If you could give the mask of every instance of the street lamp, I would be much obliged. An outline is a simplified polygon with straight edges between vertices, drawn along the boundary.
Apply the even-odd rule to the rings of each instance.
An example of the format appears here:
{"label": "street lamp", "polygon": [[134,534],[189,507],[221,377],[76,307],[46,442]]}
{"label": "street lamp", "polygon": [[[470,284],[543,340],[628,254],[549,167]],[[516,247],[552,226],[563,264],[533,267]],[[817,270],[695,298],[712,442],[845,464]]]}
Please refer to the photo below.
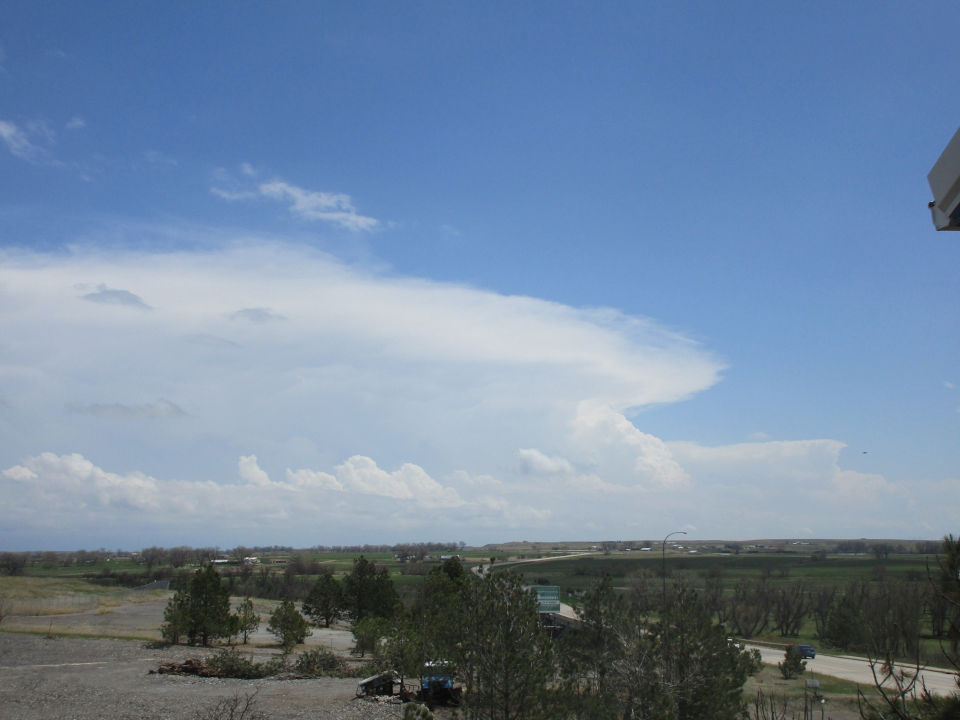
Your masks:
{"label": "street lamp", "polygon": [[684,531],[675,531],[670,533],[663,539],[662,546],[662,601],[663,609],[666,610],[666,581],[665,558],[665,546],[668,539],[672,536],[678,534],[688,534]]}

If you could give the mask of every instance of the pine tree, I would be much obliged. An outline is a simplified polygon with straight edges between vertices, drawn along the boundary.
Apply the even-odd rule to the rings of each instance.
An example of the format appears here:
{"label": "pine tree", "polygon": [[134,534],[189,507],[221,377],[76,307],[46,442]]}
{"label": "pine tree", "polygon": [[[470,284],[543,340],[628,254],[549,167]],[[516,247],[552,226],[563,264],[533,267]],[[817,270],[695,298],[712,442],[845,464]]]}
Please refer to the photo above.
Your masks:
{"label": "pine tree", "polygon": [[229,602],[229,591],[222,583],[219,575],[212,566],[206,565],[193,575],[186,587],[177,592],[169,602],[164,614],[165,622],[161,629],[163,638],[171,642],[178,642],[184,634],[190,644],[200,643],[205,646],[215,639],[232,635],[236,626],[235,616],[231,616]]}
{"label": "pine tree", "polygon": [[260,621],[259,615],[255,612],[252,600],[248,597],[241,602],[237,609],[237,624],[238,632],[242,634],[244,644],[247,644],[249,635],[253,633],[258,629]]}
{"label": "pine tree", "polygon": [[333,576],[325,573],[319,576],[312,587],[308,596],[303,603],[303,611],[316,624],[323,622],[325,627],[329,628],[332,621],[336,620],[343,612],[344,600],[343,590],[341,586]]}
{"label": "pine tree", "polygon": [[269,617],[268,631],[276,636],[283,648],[288,651],[296,645],[301,643],[311,634],[306,620],[296,608],[290,599],[285,598]]}

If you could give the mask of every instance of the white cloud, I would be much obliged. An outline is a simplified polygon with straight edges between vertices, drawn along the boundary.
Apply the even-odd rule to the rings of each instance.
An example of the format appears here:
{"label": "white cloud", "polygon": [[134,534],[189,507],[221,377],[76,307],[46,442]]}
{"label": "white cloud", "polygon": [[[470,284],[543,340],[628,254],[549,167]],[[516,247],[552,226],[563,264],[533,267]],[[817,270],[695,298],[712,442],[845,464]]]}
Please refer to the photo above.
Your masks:
{"label": "white cloud", "polygon": [[86,123],[83,118],[78,116],[73,116],[65,125],[66,130],[77,130],[82,129],[86,127]]}
{"label": "white cloud", "polygon": [[[0,375],[8,403],[0,430],[0,467],[13,467],[27,446],[81,452],[107,466],[125,466],[132,458],[153,477],[169,477],[153,522],[210,533],[225,527],[227,510],[248,521],[251,534],[273,543],[286,532],[310,542],[314,518],[321,517],[342,542],[409,533],[480,540],[494,528],[539,527],[578,503],[581,492],[597,495],[645,484],[659,488],[666,469],[635,471],[634,464],[652,455],[657,442],[616,438],[629,457],[624,467],[606,457],[610,438],[580,438],[562,457],[538,448],[566,448],[580,404],[586,399],[616,415],[627,407],[683,399],[717,382],[722,365],[696,344],[643,318],[415,279],[383,277],[345,266],[315,251],[259,243],[192,252],[39,255],[6,251],[0,269],[5,304],[16,312],[0,312],[0,335],[8,345]],[[556,481],[518,472],[518,458],[530,469],[583,472]],[[283,512],[295,520],[272,528],[263,517]],[[543,490],[568,488],[542,508]],[[129,422],[150,417],[175,417],[176,422]],[[419,509],[414,517],[398,515],[401,505]],[[592,519],[609,514],[609,508],[592,506]],[[151,312],[119,312],[144,306],[150,297]],[[213,514],[211,522],[194,525],[203,513]],[[65,519],[63,528],[77,528],[79,521]],[[163,407],[142,397],[163,398]]]}
{"label": "white cloud", "polygon": [[[9,151],[16,157],[32,164],[45,164],[50,162],[50,151],[47,145],[52,141],[49,132],[42,132],[45,126],[37,125],[33,127],[33,131],[23,129],[11,121],[0,120],[0,138],[6,145]],[[34,137],[39,134],[39,138]]]}
{"label": "white cloud", "polygon": [[957,386],[956,385],[956,384],[950,381],[944,381],[944,385],[947,389],[951,390],[955,390]]}
{"label": "white cloud", "polygon": [[310,191],[279,180],[261,184],[258,189],[264,197],[289,201],[291,212],[309,220],[323,220],[351,230],[371,230],[379,224],[375,218],[358,215],[349,195],[341,193],[333,193]]}
{"label": "white cloud", "polygon": [[[375,229],[380,223],[374,218],[358,214],[351,197],[343,193],[334,193],[308,190],[279,179],[261,183],[253,190],[243,182],[238,181],[226,170],[220,169],[214,174],[216,184],[210,190],[212,194],[231,202],[266,198],[286,203],[291,213],[303,219],[327,222],[352,231],[365,231]],[[241,173],[249,179],[258,175],[258,171],[247,163],[241,163]]]}
{"label": "white cloud", "polygon": [[[477,542],[526,537],[580,537],[593,527],[615,537],[653,537],[688,524],[713,537],[851,533],[863,535],[895,515],[915,537],[931,513],[912,506],[902,483],[841,465],[844,443],[829,439],[743,443],[719,447],[663,440],[628,418],[631,408],[681,401],[716,384],[724,365],[696,343],[645,318],[409,278],[386,277],[346,266],[309,249],[255,242],[191,252],[38,254],[0,250],[1,383],[5,403],[0,414],[1,543],[50,544],[52,527],[73,537],[72,546],[116,545],[101,533],[153,528],[146,544],[312,543],[451,538]],[[942,489],[942,516],[959,505],[960,485]],[[871,497],[870,511],[856,516],[856,497]],[[27,447],[56,451],[22,460]],[[145,305],[150,298],[152,312],[128,311]],[[141,472],[102,470],[134,466]],[[86,292],[98,300],[76,302]]]}
{"label": "white cloud", "polygon": [[661,439],[641,431],[622,414],[607,404],[594,401],[582,401],[578,407],[578,412],[572,423],[575,437],[586,443],[606,449],[608,456],[620,458],[619,463],[630,462],[633,479],[630,484],[641,484],[653,487],[683,488],[689,484],[690,477],[682,465],[675,459],[671,450]]}
{"label": "white cloud", "polygon": [[260,196],[257,192],[251,191],[232,191],[216,187],[211,188],[211,193],[223,199],[230,201],[235,201],[255,199]]}
{"label": "white cloud", "polygon": [[[60,456],[47,452],[38,456],[27,458],[23,463],[4,470],[1,475],[6,479],[29,486],[39,506],[30,507],[31,511],[43,512],[47,508],[53,517],[60,510],[91,508],[98,509],[112,506],[124,509],[150,511],[157,509],[160,503],[156,479],[139,472],[120,474],[104,471],[78,453]],[[6,494],[15,506],[24,499],[24,493]]]}
{"label": "white cloud", "polygon": [[306,469],[292,470],[287,468],[286,473],[287,480],[290,485],[305,489],[323,489],[337,491],[343,491],[344,487],[334,476],[324,472]]}
{"label": "white cloud", "polygon": [[527,473],[547,475],[560,474],[573,474],[573,467],[567,459],[557,456],[548,456],[535,448],[519,449],[517,454],[522,472]]}
{"label": "white cloud", "polygon": [[238,472],[241,479],[245,482],[254,485],[263,486],[267,486],[271,485],[270,477],[259,466],[256,454],[249,456],[240,456],[238,463]]}

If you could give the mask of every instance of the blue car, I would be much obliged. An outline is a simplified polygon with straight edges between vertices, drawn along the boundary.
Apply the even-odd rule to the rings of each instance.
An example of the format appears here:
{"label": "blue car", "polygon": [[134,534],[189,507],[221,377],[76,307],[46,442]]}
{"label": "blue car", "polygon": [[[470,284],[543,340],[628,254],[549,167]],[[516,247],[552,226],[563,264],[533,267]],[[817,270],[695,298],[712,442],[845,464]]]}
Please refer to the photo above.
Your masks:
{"label": "blue car", "polygon": [[801,658],[804,659],[814,659],[816,656],[816,651],[814,647],[810,645],[806,644],[801,644],[796,646]]}

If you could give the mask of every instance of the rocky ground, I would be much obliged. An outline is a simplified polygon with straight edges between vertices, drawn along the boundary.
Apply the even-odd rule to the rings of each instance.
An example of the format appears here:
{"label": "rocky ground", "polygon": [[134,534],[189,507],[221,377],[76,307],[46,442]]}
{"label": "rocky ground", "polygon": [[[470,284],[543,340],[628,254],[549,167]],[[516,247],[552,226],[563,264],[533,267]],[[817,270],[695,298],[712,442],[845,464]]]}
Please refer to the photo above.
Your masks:
{"label": "rocky ground", "polygon": [[0,717],[21,720],[92,720],[101,718],[151,720],[173,720],[202,718],[220,701],[256,693],[255,708],[271,719],[313,718],[323,720],[352,720],[402,717],[400,702],[385,702],[356,698],[356,678],[234,680],[151,674],[162,663],[204,655],[201,650],[181,646],[158,648],[142,641],[47,637],[0,632]]}
{"label": "rocky ground", "polygon": [[[402,717],[402,707],[397,699],[365,699],[356,697],[357,678],[235,680],[152,674],[162,663],[207,656],[214,651],[184,646],[161,646],[142,638],[158,636],[165,600],[158,599],[80,613],[43,617],[7,616],[0,633],[0,718],[12,720],[128,720],[205,720],[218,703],[255,694],[255,709],[270,720],[305,718],[321,720],[375,720]],[[324,645],[347,656],[353,636],[345,628],[315,629],[307,646]],[[261,661],[279,651],[263,629],[252,639],[255,645],[239,647]],[[79,634],[101,637],[75,637]]]}

